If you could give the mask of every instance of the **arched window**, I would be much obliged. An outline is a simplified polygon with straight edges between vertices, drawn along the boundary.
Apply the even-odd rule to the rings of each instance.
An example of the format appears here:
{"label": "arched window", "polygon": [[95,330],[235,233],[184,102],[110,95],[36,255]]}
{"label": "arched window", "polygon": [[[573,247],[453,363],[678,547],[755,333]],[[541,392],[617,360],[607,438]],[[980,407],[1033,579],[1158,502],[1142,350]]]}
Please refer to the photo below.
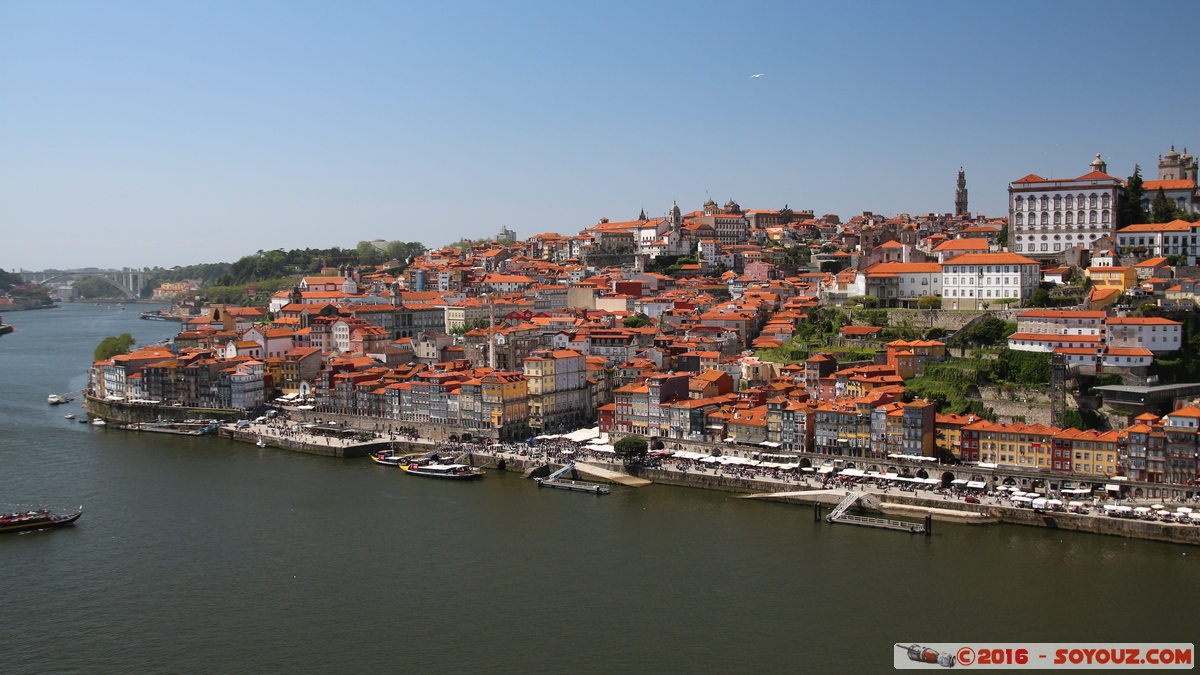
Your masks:
{"label": "arched window", "polygon": [[1068,210],[1065,214],[1065,223],[1068,224],[1072,224],[1073,222],[1073,212],[1069,211]]}
{"label": "arched window", "polygon": [[1094,193],[1089,196],[1089,204],[1091,208],[1096,208],[1097,204],[1098,196]]}
{"label": "arched window", "polygon": [[1040,221],[1042,225],[1047,225],[1049,222],[1049,213],[1045,211],[1041,212],[1041,217]]}
{"label": "arched window", "polygon": [[1107,209],[1102,212],[1101,222],[1107,225],[1110,221],[1110,213]]}
{"label": "arched window", "polygon": [[1089,212],[1089,224],[1096,224],[1098,217],[1098,212],[1094,210]]}
{"label": "arched window", "polygon": [[1024,204],[1024,199],[1019,196],[1014,199],[1014,211],[1019,211],[1023,210]]}
{"label": "arched window", "polygon": [[1067,210],[1072,208],[1072,203],[1073,199],[1071,195],[1066,195],[1064,201],[1064,206]]}
{"label": "arched window", "polygon": [[1041,205],[1041,209],[1044,210],[1048,209],[1049,200],[1047,196],[1043,195],[1040,200]]}
{"label": "arched window", "polygon": [[1081,210],[1077,214],[1077,223],[1081,225],[1085,223],[1085,212]]}
{"label": "arched window", "polygon": [[1108,208],[1110,204],[1110,194],[1106,193],[1102,195],[1101,204],[1103,208]]}
{"label": "arched window", "polygon": [[1062,218],[1062,213],[1059,211],[1054,211],[1054,224],[1056,225],[1061,224]]}
{"label": "arched window", "polygon": [[1057,195],[1054,198],[1054,209],[1057,210],[1061,209],[1062,205],[1062,201],[1061,196]]}
{"label": "arched window", "polygon": [[1023,224],[1023,215],[1020,213],[1016,213],[1015,216],[1015,224],[1019,226]]}

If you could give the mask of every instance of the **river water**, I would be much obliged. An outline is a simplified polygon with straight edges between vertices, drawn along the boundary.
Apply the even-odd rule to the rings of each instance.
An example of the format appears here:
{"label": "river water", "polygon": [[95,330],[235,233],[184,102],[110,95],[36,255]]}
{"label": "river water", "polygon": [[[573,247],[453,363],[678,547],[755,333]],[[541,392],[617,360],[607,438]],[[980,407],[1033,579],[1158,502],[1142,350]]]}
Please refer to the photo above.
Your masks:
{"label": "river water", "polygon": [[83,388],[92,350],[105,336],[131,332],[141,345],[170,337],[179,324],[139,321],[136,312],[80,304],[4,315],[20,332],[0,338],[0,502],[86,508],[75,527],[0,538],[0,670],[6,673],[195,672],[247,673],[480,672],[877,672],[891,669],[894,643],[963,641],[1192,642],[1200,625],[1200,548],[1014,526],[935,526],[934,537],[815,522],[809,507],[743,500],[729,494],[660,486],[635,489],[616,486],[608,497],[541,489],[516,475],[494,472],[470,484],[416,478],[362,459],[345,460],[297,454],[210,437],[188,438],[96,428],[62,418],[78,405],[47,406],[45,396]]}

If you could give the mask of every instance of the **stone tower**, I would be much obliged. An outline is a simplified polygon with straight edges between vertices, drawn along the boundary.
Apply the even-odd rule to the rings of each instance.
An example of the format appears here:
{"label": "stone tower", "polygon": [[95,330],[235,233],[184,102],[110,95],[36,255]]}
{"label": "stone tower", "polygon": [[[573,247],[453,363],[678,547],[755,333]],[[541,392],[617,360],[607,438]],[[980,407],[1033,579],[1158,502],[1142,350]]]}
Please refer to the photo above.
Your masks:
{"label": "stone tower", "polygon": [[968,207],[968,195],[964,170],[960,167],[958,174],[956,194],[955,195],[955,216],[967,216],[969,212]]}
{"label": "stone tower", "polygon": [[1095,159],[1090,165],[1091,170],[1094,172],[1107,173],[1107,166],[1105,162],[1101,159],[1101,156],[1098,152]]}
{"label": "stone tower", "polygon": [[681,230],[683,222],[681,211],[676,202],[673,201],[673,204],[669,212],[670,227],[672,231],[677,232]]}
{"label": "stone tower", "polygon": [[1158,180],[1197,180],[1197,160],[1188,154],[1185,147],[1183,155],[1175,151],[1173,144],[1170,150],[1166,155],[1160,155],[1158,175]]}

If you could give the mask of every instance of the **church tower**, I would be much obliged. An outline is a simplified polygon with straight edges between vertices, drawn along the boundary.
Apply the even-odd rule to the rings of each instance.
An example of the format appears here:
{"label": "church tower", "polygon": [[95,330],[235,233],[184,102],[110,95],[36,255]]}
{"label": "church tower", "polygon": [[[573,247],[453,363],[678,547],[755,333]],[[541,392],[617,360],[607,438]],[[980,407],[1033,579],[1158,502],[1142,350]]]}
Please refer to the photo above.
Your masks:
{"label": "church tower", "polygon": [[1107,164],[1102,160],[1101,155],[1097,152],[1095,159],[1091,162],[1090,167],[1093,172],[1107,173]]}
{"label": "church tower", "polygon": [[672,231],[677,232],[681,230],[683,222],[681,211],[676,202],[674,201],[669,213],[669,217],[670,227]]}
{"label": "church tower", "polygon": [[955,197],[955,216],[965,216],[969,215],[968,206],[968,195],[964,170],[960,167],[958,174],[956,194]]}

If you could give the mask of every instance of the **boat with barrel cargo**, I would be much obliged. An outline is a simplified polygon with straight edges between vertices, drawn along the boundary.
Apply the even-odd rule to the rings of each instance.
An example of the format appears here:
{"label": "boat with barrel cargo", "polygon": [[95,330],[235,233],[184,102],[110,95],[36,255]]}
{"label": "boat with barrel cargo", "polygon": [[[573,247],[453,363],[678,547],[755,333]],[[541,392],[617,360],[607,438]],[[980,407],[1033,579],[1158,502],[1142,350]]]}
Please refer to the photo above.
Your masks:
{"label": "boat with barrel cargo", "polygon": [[72,525],[82,514],[83,510],[81,506],[76,512],[65,514],[56,514],[47,509],[38,509],[5,513],[0,514],[0,533],[52,528]]}
{"label": "boat with barrel cargo", "polygon": [[471,479],[482,476],[484,472],[471,466],[462,464],[448,464],[410,462],[399,464],[399,468],[409,474],[413,475],[455,479]]}

